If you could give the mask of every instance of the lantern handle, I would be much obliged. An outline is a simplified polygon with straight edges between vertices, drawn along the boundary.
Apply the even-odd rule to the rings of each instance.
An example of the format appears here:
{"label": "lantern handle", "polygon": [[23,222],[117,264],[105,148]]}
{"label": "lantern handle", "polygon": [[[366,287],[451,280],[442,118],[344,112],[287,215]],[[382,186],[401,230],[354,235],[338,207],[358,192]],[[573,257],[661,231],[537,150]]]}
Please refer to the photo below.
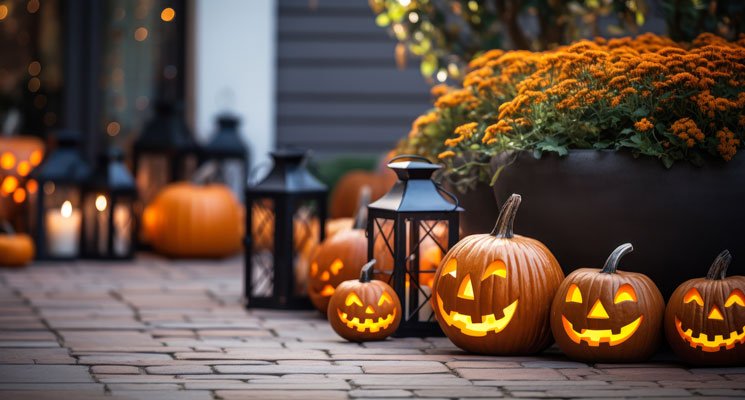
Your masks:
{"label": "lantern handle", "polygon": [[392,157],[387,163],[391,163],[402,158],[407,158],[420,160],[426,162],[430,164],[433,164],[431,160],[423,156],[410,154],[403,154]]}
{"label": "lantern handle", "polygon": [[363,283],[367,283],[371,281],[373,272],[373,267],[376,263],[376,259],[372,259],[362,266],[359,281]]}

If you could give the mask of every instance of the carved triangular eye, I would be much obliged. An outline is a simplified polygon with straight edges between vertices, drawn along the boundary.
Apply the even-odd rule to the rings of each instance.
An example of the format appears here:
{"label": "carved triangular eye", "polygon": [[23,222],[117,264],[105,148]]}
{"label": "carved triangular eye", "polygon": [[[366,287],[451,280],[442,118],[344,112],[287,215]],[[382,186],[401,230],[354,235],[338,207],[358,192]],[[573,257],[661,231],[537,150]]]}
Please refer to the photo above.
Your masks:
{"label": "carved triangular eye", "polygon": [[703,306],[704,304],[703,300],[700,294],[696,288],[691,288],[685,295],[683,300],[685,304],[692,302],[694,302],[700,306]]}
{"label": "carved triangular eye", "polygon": [[628,301],[637,302],[637,297],[635,292],[632,286],[628,284],[623,284],[618,290],[614,298],[614,303],[616,304]]}
{"label": "carved triangular eye", "polygon": [[345,300],[345,305],[348,306],[355,304],[361,307],[363,305],[360,299],[356,294],[352,293],[350,293]]}
{"label": "carved triangular eye", "polygon": [[571,284],[568,290],[566,295],[565,302],[567,302],[582,303],[583,299],[582,300],[582,295],[580,290],[576,284]]}
{"label": "carved triangular eye", "polygon": [[455,258],[451,258],[445,265],[441,274],[441,276],[449,275],[455,278],[457,274],[456,269],[457,271],[457,261]]}
{"label": "carved triangular eye", "polygon": [[387,302],[387,303],[392,304],[393,302],[391,297],[388,293],[384,292],[383,293],[380,298],[377,305],[380,306]]}
{"label": "carved triangular eye", "polygon": [[506,264],[500,260],[496,260],[489,264],[486,269],[481,279],[482,281],[488,278],[493,275],[503,278],[506,278],[507,272]]}
{"label": "carved triangular eye", "polygon": [[736,304],[737,306],[745,307],[745,296],[740,289],[734,289],[727,299],[725,303],[725,307],[730,307]]}

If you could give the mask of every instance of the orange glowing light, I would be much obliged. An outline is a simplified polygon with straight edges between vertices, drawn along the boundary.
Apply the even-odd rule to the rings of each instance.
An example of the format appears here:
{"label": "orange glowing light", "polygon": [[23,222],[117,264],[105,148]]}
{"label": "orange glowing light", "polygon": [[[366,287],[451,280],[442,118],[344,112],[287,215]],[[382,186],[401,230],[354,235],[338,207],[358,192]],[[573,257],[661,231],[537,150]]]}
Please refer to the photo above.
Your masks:
{"label": "orange glowing light", "polygon": [[161,13],[161,17],[162,21],[166,22],[170,22],[171,21],[175,18],[175,10],[172,8],[168,7],[163,9]]}
{"label": "orange glowing light", "polygon": [[4,152],[0,158],[0,166],[4,169],[8,170],[12,169],[15,165],[16,161],[15,155],[9,152]]}
{"label": "orange glowing light", "polygon": [[29,180],[26,184],[26,189],[29,195],[30,194],[35,194],[38,190],[38,185],[37,181],[32,179],[33,180]]}
{"label": "orange glowing light", "polygon": [[22,161],[18,163],[17,170],[17,171],[20,176],[24,177],[28,175],[31,169],[31,167],[28,161]]}
{"label": "orange glowing light", "polygon": [[16,177],[12,176],[8,176],[3,180],[2,184],[1,189],[4,194],[9,194],[15,191],[15,190],[18,186],[18,180]]}
{"label": "orange glowing light", "polygon": [[37,166],[41,163],[43,155],[41,150],[35,150],[30,154],[29,159],[29,161],[33,167]]}
{"label": "orange glowing light", "polygon": [[24,202],[27,196],[26,197],[26,192],[23,188],[19,188],[13,193],[13,197],[12,195],[14,201],[19,204]]}

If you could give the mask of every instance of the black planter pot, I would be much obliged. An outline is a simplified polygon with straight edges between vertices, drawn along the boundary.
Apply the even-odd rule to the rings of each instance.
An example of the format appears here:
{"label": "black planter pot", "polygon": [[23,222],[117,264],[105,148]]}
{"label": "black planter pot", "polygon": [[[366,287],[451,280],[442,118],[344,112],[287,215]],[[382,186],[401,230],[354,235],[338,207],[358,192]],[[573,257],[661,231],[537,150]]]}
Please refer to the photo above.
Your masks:
{"label": "black planter pot", "polygon": [[566,273],[581,267],[600,268],[611,251],[620,243],[631,242],[635,251],[624,259],[620,269],[645,273],[658,285],[666,299],[678,285],[687,279],[704,276],[710,264],[722,249],[729,249],[735,258],[729,274],[745,276],[745,157],[740,156],[728,163],[720,162],[701,167],[680,163],[668,169],[655,159],[647,158],[636,159],[626,153],[607,151],[575,150],[565,157],[549,155],[539,160],[526,153],[511,157],[496,158],[493,162],[494,168],[509,159],[515,159],[501,173],[494,189],[498,204],[513,193],[522,194],[523,202],[515,223],[515,232],[540,240],[552,250]]}
{"label": "black planter pot", "polygon": [[464,212],[460,213],[460,226],[461,238],[469,235],[490,232],[494,226],[499,213],[499,208],[495,200],[493,190],[487,183],[478,183],[475,188],[464,193],[459,192],[456,188],[449,184],[445,185],[447,190],[455,194],[459,201],[459,205],[464,208]]}

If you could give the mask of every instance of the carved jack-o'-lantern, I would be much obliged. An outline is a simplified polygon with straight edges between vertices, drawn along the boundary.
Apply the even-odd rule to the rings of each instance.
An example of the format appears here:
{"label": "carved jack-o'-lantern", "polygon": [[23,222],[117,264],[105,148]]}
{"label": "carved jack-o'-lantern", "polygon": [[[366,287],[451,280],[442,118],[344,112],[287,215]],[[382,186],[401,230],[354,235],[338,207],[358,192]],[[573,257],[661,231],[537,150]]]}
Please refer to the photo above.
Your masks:
{"label": "carved jack-o'-lantern", "polygon": [[616,248],[607,260],[602,270],[586,268],[579,269],[569,274],[560,287],[552,305],[551,324],[554,337],[561,350],[570,358],[587,361],[602,362],[625,362],[642,361],[651,356],[658,346],[661,335],[661,321],[664,308],[664,301],[656,285],[645,275],[638,273],[617,271],[618,263],[621,257],[633,250],[632,245],[627,243]]}
{"label": "carved jack-o'-lantern", "polygon": [[364,187],[360,196],[360,203],[354,225],[351,229],[343,230],[328,238],[317,247],[310,263],[310,267],[308,283],[308,294],[314,306],[321,312],[326,312],[329,300],[338,285],[345,281],[354,279],[359,276],[361,266],[367,261],[367,240],[364,228],[366,224],[366,207],[370,197],[370,190]]}
{"label": "carved jack-o'-lantern", "polygon": [[715,260],[710,268],[706,277],[688,280],[679,286],[668,301],[665,317],[665,330],[668,341],[677,355],[688,363],[704,365],[728,365],[745,364],[745,276],[734,276],[726,277],[726,272],[732,258],[726,249]]}
{"label": "carved jack-o'-lantern", "polygon": [[540,351],[547,347],[551,341],[548,319],[552,299],[564,276],[558,262],[549,250],[537,240],[513,234],[512,226],[521,198],[514,193],[504,204],[492,234],[471,235],[458,242],[445,256],[436,273],[433,291],[432,303],[438,323],[445,333],[458,347],[471,352],[489,354],[528,354]]}
{"label": "carved jack-o'-lantern", "polygon": [[394,290],[387,284],[379,280],[372,280],[372,269],[375,259],[362,266],[359,279],[347,281],[340,284],[331,298],[328,306],[327,315],[332,328],[341,336],[347,340],[357,342],[384,339],[396,331],[401,319],[401,304]]}

